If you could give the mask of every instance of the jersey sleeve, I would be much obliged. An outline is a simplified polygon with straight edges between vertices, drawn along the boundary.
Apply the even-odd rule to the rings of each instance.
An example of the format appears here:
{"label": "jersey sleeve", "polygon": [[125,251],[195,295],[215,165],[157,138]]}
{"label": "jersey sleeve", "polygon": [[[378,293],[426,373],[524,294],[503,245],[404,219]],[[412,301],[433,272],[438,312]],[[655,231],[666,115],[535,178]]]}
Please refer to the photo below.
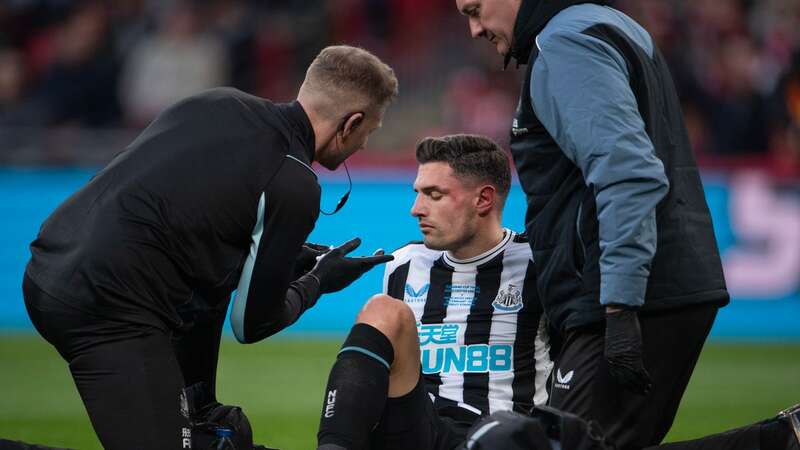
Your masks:
{"label": "jersey sleeve", "polygon": [[662,164],[647,133],[630,85],[628,69],[625,61],[618,51],[605,42],[582,33],[570,32],[551,35],[542,43],[541,52],[534,65],[531,84],[532,102],[537,116],[567,157],[579,167],[587,185],[595,194],[599,226],[601,287],[600,304],[624,304],[637,307],[643,304],[651,262],[656,250],[656,205],[668,193],[669,183]]}
{"label": "jersey sleeve", "polygon": [[295,263],[302,245],[313,228],[319,213],[319,186],[308,168],[286,157],[281,168],[261,195],[257,207],[257,220],[251,236],[251,247],[241,274],[231,314],[231,323],[235,336],[239,342],[246,343],[256,342],[278,332],[295,322],[303,312],[315,304],[320,295],[319,284],[314,277],[306,275],[292,281]]}
{"label": "jersey sleeve", "polygon": [[382,293],[401,300],[404,298],[405,284],[399,285],[399,278],[405,279],[405,275],[398,274],[398,271],[407,272],[410,261],[408,254],[408,244],[391,253],[395,259],[387,263],[385,267],[382,288]]}
{"label": "jersey sleeve", "polygon": [[395,264],[391,264],[395,261],[391,261],[385,265],[382,286],[382,293],[388,295],[389,295],[389,284],[391,277],[395,270],[397,266]]}

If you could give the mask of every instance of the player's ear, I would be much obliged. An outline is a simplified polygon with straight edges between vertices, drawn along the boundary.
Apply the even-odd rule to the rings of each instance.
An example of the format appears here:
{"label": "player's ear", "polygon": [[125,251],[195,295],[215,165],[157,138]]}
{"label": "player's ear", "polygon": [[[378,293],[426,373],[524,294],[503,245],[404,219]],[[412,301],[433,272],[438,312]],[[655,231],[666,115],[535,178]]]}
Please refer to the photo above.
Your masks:
{"label": "player's ear", "polygon": [[478,190],[478,194],[476,200],[476,208],[479,215],[485,215],[491,212],[494,208],[497,202],[497,191],[495,187],[491,185],[483,185]]}
{"label": "player's ear", "polygon": [[341,128],[342,133],[342,137],[345,138],[358,129],[361,125],[364,119],[364,112],[355,112],[346,117],[343,122]]}

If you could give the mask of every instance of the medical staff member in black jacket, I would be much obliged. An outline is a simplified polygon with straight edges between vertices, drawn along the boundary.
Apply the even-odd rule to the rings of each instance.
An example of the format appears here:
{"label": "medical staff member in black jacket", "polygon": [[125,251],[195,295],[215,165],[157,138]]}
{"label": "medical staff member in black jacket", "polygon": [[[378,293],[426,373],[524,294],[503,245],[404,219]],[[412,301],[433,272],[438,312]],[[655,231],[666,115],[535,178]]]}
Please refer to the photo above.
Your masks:
{"label": "medical staff member in black jacket", "polygon": [[214,385],[221,327],[232,291],[236,290],[231,319],[234,334],[241,343],[257,342],[291,325],[324,294],[341,290],[375,265],[393,258],[379,251],[373,256],[354,258],[345,256],[360,244],[356,238],[336,248],[303,245],[319,214],[320,187],[311,165],[314,160],[332,170],[365,146],[369,135],[380,126],[385,109],[397,94],[397,81],[392,69],[364,49],[338,45],[324,49],[311,64],[294,103],[279,104],[225,87],[190,97],[165,110],[121,153],[46,219],[31,247],[32,256],[25,272],[23,287],[27,309],[36,328],[64,357],[104,449],[183,449],[191,432],[178,398],[183,387],[201,381]]}
{"label": "medical staff member in black jacket", "polygon": [[629,17],[601,1],[557,0],[456,0],[459,11],[467,17],[472,37],[488,39],[505,58],[526,65],[519,103],[511,125],[511,150],[528,203],[526,226],[536,263],[537,287],[548,319],[563,341],[556,361],[550,405],[599,422],[621,449],[640,448],[659,443],[670,429],[681,398],[719,308],[729,300],[716,241],[698,170],[692,153],[677,96],[666,63],[649,34]]}

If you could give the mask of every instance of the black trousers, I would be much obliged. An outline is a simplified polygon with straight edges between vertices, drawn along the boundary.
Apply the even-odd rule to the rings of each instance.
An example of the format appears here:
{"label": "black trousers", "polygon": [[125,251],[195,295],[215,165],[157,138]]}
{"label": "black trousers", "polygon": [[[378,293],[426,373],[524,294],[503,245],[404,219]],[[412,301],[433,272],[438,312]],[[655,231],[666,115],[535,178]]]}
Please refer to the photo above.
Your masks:
{"label": "black trousers", "polygon": [[185,336],[175,336],[172,332],[148,326],[116,321],[111,317],[98,315],[74,308],[43,292],[26,276],[23,282],[23,292],[28,313],[36,329],[59,353],[69,363],[69,369],[101,444],[107,449],[162,449],[167,450],[189,448],[190,428],[189,421],[181,414],[180,393],[187,383],[206,381],[213,387],[222,325],[225,311],[200,324]]}
{"label": "black trousers", "polygon": [[[694,440],[677,442],[650,447],[644,450],[773,450],[768,447],[762,445],[762,426],[759,424],[752,425],[713,435]],[[786,448],[782,446],[777,448],[783,450]]]}
{"label": "black trousers", "polygon": [[680,402],[719,308],[714,305],[702,305],[647,315],[640,315],[645,366],[652,378],[653,388],[647,396],[634,394],[619,386],[611,376],[604,355],[604,324],[583,327],[571,331],[564,338],[552,377],[550,406],[576,414],[586,419],[597,421],[620,450],[636,450],[659,444],[672,426]]}

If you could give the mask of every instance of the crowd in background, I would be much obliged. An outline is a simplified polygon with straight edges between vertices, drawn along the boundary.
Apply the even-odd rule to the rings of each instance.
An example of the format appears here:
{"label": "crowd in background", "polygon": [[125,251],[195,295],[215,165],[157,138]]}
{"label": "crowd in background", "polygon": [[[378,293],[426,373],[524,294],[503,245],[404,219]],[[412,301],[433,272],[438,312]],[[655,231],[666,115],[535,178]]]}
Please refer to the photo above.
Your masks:
{"label": "crowd in background", "polygon": [[[385,127],[370,145],[382,159],[402,158],[421,136],[462,131],[477,132],[507,143],[509,122],[519,91],[519,71],[502,69],[502,60],[488,43],[470,43],[465,19],[458,14],[453,0],[3,0],[0,4],[0,162],[4,153],[35,154],[36,147],[49,147],[44,157],[56,160],[76,147],[87,148],[114,147],[147,124],[159,111],[183,97],[214,86],[227,85],[278,101],[292,101],[308,63],[321,48],[332,43],[348,43],[369,49],[395,67],[400,83],[400,99],[386,116]],[[682,100],[694,147],[702,161],[723,158],[751,161],[770,161],[774,169],[797,175],[800,167],[800,3],[796,0],[616,0],[616,6],[634,17],[651,32],[670,64]]]}

